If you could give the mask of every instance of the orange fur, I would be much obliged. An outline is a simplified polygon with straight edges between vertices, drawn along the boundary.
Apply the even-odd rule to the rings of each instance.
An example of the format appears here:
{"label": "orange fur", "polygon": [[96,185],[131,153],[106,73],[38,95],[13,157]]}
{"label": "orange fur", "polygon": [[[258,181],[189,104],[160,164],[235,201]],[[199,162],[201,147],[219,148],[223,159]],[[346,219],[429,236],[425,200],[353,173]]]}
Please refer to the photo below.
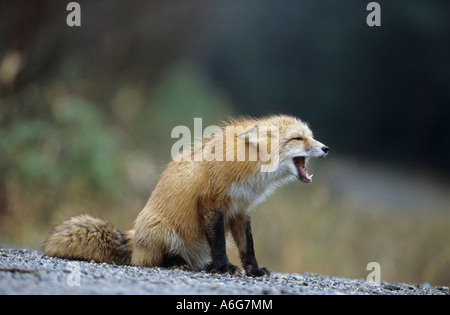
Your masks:
{"label": "orange fur", "polygon": [[[209,139],[203,139],[189,151],[181,152],[167,165],[143,210],[139,213],[133,230],[126,233],[130,256],[120,261],[138,266],[162,266],[168,256],[180,256],[192,269],[204,269],[211,259],[210,247],[206,236],[219,210],[223,216],[225,230],[230,231],[236,243],[242,259],[246,256],[246,241],[245,228],[249,212],[265,199],[277,186],[296,178],[306,182],[310,181],[309,175],[302,175],[294,159],[300,156],[304,162],[300,163],[303,168],[308,158],[325,156],[324,145],[313,139],[312,133],[306,124],[294,117],[282,115],[266,117],[260,119],[250,118],[233,119],[221,126],[221,130]],[[77,255],[68,252],[66,244],[85,231],[73,226],[69,229],[61,227],[72,226],[74,218],[60,225],[46,243],[44,249],[47,254],[67,258],[91,259],[110,262],[115,258],[104,255],[95,255],[89,246],[94,246],[99,240],[87,242],[78,250]],[[279,167],[273,172],[262,172],[263,147],[273,145],[274,151],[267,153],[272,159],[275,154],[279,154]],[[264,134],[258,134],[259,131],[272,126],[277,127]],[[201,154],[201,161],[194,160],[195,154]],[[252,153],[256,153],[256,160],[249,159]],[[69,235],[63,236],[61,231]],[[110,246],[118,246],[112,242]],[[79,254],[80,250],[87,254]],[[238,147],[245,150],[238,151]]]}
{"label": "orange fur", "polygon": [[[226,223],[234,217],[245,215],[262,200],[267,192],[273,189],[275,185],[287,179],[292,174],[266,174],[260,173],[261,161],[238,161],[238,155],[236,151],[237,142],[241,141],[235,134],[231,134],[226,130],[226,126],[242,126],[245,131],[249,130],[255,126],[275,126],[279,128],[280,143],[279,148],[281,158],[289,151],[298,147],[299,150],[309,150],[314,147],[320,147],[324,145],[313,139],[312,134],[307,125],[294,117],[286,116],[274,116],[260,119],[247,118],[234,120],[229,124],[222,126],[223,133],[215,136],[212,140],[203,140],[203,150],[208,144],[212,146],[216,143],[222,143],[225,149],[234,148],[233,161],[226,161],[225,156],[231,152],[225,150],[223,161],[192,161],[193,152],[185,152],[179,153],[191,158],[186,161],[172,161],[164,171],[147,204],[136,220],[135,228],[136,232],[132,263],[136,265],[158,265],[165,253],[170,252],[181,255],[194,268],[202,268],[208,263],[209,257],[205,234],[204,216],[216,209],[223,209]],[[249,186],[249,190],[255,189],[255,193],[250,192],[248,198],[231,193],[233,186],[238,188],[240,185]],[[287,137],[301,136],[308,140],[301,144],[294,144],[288,141]],[[157,237],[160,251],[156,253],[153,249]],[[226,147],[226,139],[233,139],[233,146]],[[246,143],[247,157],[249,150],[254,149],[251,143]],[[270,139],[264,140],[270,144]],[[265,177],[268,181],[263,183]]]}

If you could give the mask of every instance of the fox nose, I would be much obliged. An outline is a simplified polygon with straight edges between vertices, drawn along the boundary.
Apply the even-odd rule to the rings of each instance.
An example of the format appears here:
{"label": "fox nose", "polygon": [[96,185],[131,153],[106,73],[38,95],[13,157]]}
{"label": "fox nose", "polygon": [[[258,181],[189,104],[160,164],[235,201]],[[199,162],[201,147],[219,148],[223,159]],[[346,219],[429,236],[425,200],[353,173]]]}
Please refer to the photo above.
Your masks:
{"label": "fox nose", "polygon": [[329,149],[329,147],[327,146],[323,146],[322,149],[324,153],[328,153]]}

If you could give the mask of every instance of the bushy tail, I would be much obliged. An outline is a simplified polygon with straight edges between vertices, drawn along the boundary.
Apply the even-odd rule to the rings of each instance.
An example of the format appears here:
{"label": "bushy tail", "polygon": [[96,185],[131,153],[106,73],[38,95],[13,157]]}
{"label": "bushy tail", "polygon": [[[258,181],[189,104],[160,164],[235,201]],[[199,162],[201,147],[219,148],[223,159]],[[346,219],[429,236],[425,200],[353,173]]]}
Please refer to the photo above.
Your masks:
{"label": "bushy tail", "polygon": [[79,260],[113,263],[120,265],[130,265],[132,252],[134,233],[134,229],[123,233],[113,227],[109,222],[87,215],[81,215],[72,218],[57,225],[51,235],[45,240],[44,247],[44,251],[47,255],[61,258]]}

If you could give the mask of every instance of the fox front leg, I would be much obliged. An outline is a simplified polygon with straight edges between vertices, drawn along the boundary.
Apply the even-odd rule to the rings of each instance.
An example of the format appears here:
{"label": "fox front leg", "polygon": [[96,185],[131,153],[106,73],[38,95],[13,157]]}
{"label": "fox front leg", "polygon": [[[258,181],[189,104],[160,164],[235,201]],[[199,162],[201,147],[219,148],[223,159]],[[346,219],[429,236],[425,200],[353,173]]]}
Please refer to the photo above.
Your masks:
{"label": "fox front leg", "polygon": [[251,228],[251,224],[249,216],[242,215],[234,218],[230,226],[233,238],[238,248],[241,261],[247,275],[250,276],[254,276],[258,277],[263,276],[270,276],[270,272],[267,268],[259,267],[255,256],[252,233]]}
{"label": "fox front leg", "polygon": [[225,229],[223,215],[222,211],[218,210],[211,213],[205,217],[206,235],[209,246],[210,246],[212,262],[210,271],[218,273],[227,273],[237,275],[241,275],[241,270],[236,266],[231,264],[228,259],[226,251]]}

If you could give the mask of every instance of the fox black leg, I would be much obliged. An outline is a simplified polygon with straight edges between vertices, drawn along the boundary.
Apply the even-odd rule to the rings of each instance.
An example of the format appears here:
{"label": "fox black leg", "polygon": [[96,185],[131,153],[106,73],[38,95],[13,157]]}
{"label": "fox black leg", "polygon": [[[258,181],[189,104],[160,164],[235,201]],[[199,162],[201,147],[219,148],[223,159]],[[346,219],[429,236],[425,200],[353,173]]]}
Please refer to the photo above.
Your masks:
{"label": "fox black leg", "polygon": [[261,276],[270,276],[270,272],[267,268],[259,267],[255,256],[251,226],[250,218],[247,216],[243,216],[239,217],[236,217],[231,224],[231,231],[236,244],[238,248],[241,261],[247,275],[260,277]]}
{"label": "fox black leg", "polygon": [[212,257],[211,267],[210,271],[218,273],[226,273],[240,275],[240,269],[230,263],[227,256],[226,251],[225,229],[223,215],[222,211],[215,211],[209,216],[205,217],[206,231],[206,235],[211,251],[211,259]]}
{"label": "fox black leg", "polygon": [[178,255],[164,255],[163,267],[170,268],[185,270],[189,270],[190,269],[185,259]]}

